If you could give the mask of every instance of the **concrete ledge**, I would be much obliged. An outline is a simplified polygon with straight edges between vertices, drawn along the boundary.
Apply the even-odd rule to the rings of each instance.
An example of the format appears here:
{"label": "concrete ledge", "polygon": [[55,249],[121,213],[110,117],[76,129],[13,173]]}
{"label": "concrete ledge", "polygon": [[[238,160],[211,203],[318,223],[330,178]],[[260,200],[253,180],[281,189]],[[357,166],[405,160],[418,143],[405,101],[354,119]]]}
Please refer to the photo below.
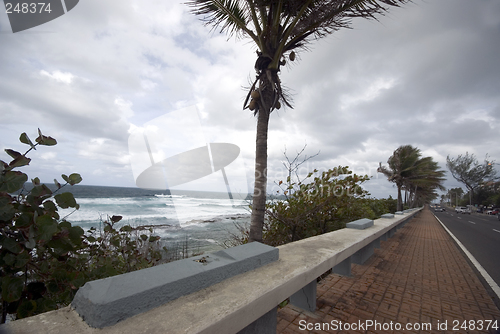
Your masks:
{"label": "concrete ledge", "polygon": [[221,251],[165,264],[138,271],[94,281],[88,282],[78,291],[71,305],[80,315],[84,321],[92,327],[102,328],[113,325],[124,319],[162,305],[180,297],[200,290],[218,283],[230,277],[250,271],[279,259],[279,249],[259,243],[251,243]]}
{"label": "concrete ledge", "polygon": [[346,224],[346,228],[360,229],[361,230],[368,228],[374,225],[374,221],[366,218],[362,218],[352,222],[350,222]]}
{"label": "concrete ledge", "polygon": [[380,217],[383,218],[387,218],[391,219],[389,218],[394,218],[394,214],[393,214],[387,213],[389,214],[385,214]]}

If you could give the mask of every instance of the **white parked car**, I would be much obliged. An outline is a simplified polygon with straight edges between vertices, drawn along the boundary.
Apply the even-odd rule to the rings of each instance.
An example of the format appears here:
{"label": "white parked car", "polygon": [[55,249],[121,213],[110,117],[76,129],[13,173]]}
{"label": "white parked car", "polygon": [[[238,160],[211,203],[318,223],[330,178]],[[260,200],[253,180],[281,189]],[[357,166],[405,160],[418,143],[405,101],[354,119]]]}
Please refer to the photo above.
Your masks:
{"label": "white parked car", "polygon": [[467,214],[471,214],[471,212],[469,208],[467,207],[456,207],[455,210],[456,213]]}
{"label": "white parked car", "polygon": [[466,207],[461,207],[461,212],[459,213],[464,214],[469,214],[470,216],[471,212],[470,208]]}

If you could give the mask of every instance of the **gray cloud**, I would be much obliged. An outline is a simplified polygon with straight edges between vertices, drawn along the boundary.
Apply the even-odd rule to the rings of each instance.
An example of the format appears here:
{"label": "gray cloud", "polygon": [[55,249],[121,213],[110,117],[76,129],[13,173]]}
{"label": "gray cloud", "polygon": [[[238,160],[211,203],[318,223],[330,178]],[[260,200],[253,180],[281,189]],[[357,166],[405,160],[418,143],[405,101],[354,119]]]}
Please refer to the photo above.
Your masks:
{"label": "gray cloud", "polygon": [[[108,1],[86,0],[62,17],[26,32],[11,34],[6,15],[0,15],[0,132],[0,148],[20,148],[16,138],[25,131],[34,136],[38,127],[59,140],[59,146],[38,151],[33,155],[40,163],[29,170],[51,180],[54,172],[53,162],[57,160],[57,172],[81,171],[86,184],[99,184],[132,186],[134,182],[128,158],[127,138],[130,130],[166,113],[193,104],[197,104],[208,141],[238,143],[247,167],[252,175],[256,120],[249,111],[240,109],[246,94],[244,88],[254,77],[255,48],[246,40],[236,41],[211,31],[193,16],[182,3],[174,1],[149,1],[138,6],[132,1]],[[354,20],[353,29],[341,31],[310,45],[310,50],[298,54],[298,60],[282,69],[282,81],[294,98],[294,109],[281,110],[271,116],[269,142],[270,181],[282,172],[281,161],[284,147],[292,154],[307,144],[307,154],[321,153],[307,167],[324,169],[347,164],[358,173],[365,172],[374,176],[368,187],[375,196],[395,195],[394,187],[374,172],[379,162],[384,162],[400,144],[410,144],[433,156],[444,169],[446,156],[469,152],[482,158],[487,152],[495,160],[500,161],[500,149],[498,145],[500,117],[500,69],[497,58],[500,53],[500,5],[498,1],[441,0],[437,2],[417,1],[393,10],[379,20]],[[453,187],[459,185],[450,179],[447,184]]]}

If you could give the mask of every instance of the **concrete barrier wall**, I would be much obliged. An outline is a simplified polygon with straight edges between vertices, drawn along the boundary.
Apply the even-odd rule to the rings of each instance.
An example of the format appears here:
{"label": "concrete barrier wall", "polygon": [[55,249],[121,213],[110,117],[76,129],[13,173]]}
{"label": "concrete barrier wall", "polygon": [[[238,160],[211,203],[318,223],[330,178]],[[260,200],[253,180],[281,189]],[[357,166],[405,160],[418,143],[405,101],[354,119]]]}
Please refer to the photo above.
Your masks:
{"label": "concrete barrier wall", "polygon": [[205,255],[181,260],[137,271],[89,282],[79,289],[71,305],[89,326],[100,328],[111,326],[122,320],[162,305],[176,299],[216,284],[226,279],[260,267],[267,264],[279,260],[279,249],[259,243],[251,243]]}
{"label": "concrete barrier wall", "polygon": [[[349,223],[351,227],[284,245],[279,247],[279,261],[273,258],[278,252],[267,245],[262,253],[271,254],[263,265],[255,269],[213,282],[208,286],[183,295],[163,304],[155,304],[152,308],[120,317],[119,322],[111,325],[100,323],[105,328],[94,328],[84,321],[74,308],[68,307],[29,318],[19,320],[0,326],[0,332],[13,333],[117,333],[200,333],[241,334],[256,333],[263,334],[276,332],[276,310],[279,303],[290,297],[291,303],[313,312],[315,308],[316,278],[330,269],[341,274],[349,275],[351,263],[362,263],[373,254],[374,248],[380,247],[380,241],[391,237],[397,229],[410,220],[422,208],[403,212],[393,215],[387,215],[374,221],[364,220]],[[133,284],[141,286],[140,278],[142,271],[137,271],[134,277],[140,280]],[[133,298],[122,303],[130,303],[125,307],[134,309]],[[116,297],[111,295],[102,298],[112,300]],[[144,277],[150,280],[155,279],[148,274]],[[217,255],[206,255],[215,259]],[[107,290],[100,290],[104,295]],[[236,250],[238,254],[246,253]]]}

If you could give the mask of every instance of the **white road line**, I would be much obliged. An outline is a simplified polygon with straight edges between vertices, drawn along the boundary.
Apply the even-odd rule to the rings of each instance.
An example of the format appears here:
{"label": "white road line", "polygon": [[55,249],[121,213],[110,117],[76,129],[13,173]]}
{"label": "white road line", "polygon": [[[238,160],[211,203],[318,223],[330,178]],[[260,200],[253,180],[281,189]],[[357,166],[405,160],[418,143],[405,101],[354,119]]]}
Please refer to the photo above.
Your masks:
{"label": "white road line", "polygon": [[495,229],[493,229],[493,231],[500,233],[500,231]]}
{"label": "white road line", "polygon": [[469,223],[476,224],[475,222],[469,221]]}
{"label": "white road line", "polygon": [[461,217],[457,217],[457,219],[463,219]]}
{"label": "white road line", "polygon": [[500,298],[500,288],[492,278],[480,264],[473,256],[465,247],[438,218],[434,215],[435,217],[440,223],[443,227],[455,241],[463,251],[469,258],[470,260],[474,265],[490,286],[496,295]]}

